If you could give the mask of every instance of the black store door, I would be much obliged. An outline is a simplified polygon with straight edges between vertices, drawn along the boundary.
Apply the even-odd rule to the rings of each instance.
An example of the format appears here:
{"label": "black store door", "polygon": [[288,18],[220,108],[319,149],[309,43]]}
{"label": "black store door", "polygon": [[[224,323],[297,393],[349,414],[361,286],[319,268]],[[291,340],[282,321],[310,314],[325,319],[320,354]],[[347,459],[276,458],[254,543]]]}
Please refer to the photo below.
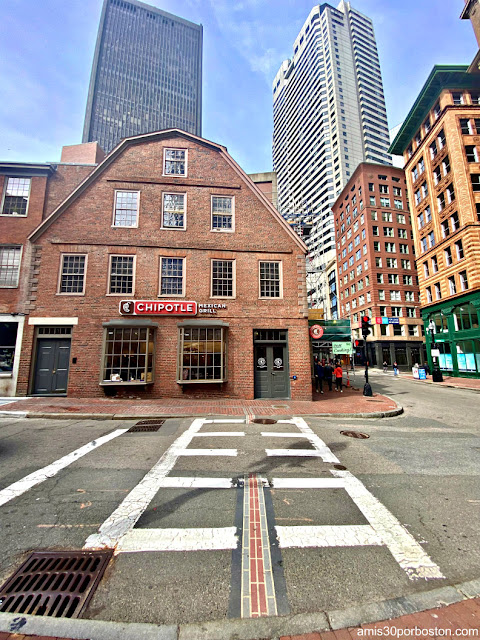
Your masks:
{"label": "black store door", "polygon": [[289,377],[288,364],[286,360],[287,354],[287,344],[255,345],[255,398],[289,398]]}
{"label": "black store door", "polygon": [[65,394],[67,391],[68,373],[69,368],[71,339],[39,338],[37,342],[37,353],[33,392],[35,394],[50,395]]}

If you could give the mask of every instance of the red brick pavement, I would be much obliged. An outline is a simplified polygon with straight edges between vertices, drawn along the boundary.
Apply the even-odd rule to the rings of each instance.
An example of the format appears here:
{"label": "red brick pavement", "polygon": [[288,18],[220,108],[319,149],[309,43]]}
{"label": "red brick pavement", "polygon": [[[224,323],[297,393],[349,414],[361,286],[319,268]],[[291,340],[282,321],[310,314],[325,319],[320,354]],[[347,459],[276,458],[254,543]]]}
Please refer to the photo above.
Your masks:
{"label": "red brick pavement", "polygon": [[[419,384],[424,383],[430,383],[442,387],[451,387],[468,389],[475,390],[480,390],[480,378],[466,378],[449,376],[443,375],[443,382],[433,382],[431,376],[428,377],[427,380],[418,381],[416,380]],[[409,374],[401,374],[400,378],[401,377],[405,377],[409,379],[414,380],[413,376]]]}
{"label": "red brick pavement", "polygon": [[247,400],[231,398],[220,398],[207,400],[187,398],[142,399],[133,395],[128,398],[104,398],[42,397],[22,399],[0,406],[0,411],[23,411],[34,414],[63,413],[67,415],[86,414],[114,415],[118,417],[141,416],[176,416],[213,415],[253,415],[257,416],[286,415],[347,414],[380,412],[394,409],[398,406],[393,400],[378,394],[371,398],[363,397],[361,390],[351,388],[344,388],[343,392],[327,391],[322,395],[315,393],[313,401],[296,401],[276,399],[258,400]]}

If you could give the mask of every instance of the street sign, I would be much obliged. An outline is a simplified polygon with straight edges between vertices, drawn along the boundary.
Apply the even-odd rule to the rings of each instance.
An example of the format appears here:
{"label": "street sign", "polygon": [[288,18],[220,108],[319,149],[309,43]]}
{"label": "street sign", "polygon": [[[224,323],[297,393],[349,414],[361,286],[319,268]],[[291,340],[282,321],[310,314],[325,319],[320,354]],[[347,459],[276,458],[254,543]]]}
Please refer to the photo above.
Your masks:
{"label": "street sign", "polygon": [[353,347],[351,342],[332,342],[332,354],[335,355],[347,354],[350,355],[353,353]]}
{"label": "street sign", "polygon": [[431,352],[432,357],[439,357],[440,355],[440,350],[432,347]]}

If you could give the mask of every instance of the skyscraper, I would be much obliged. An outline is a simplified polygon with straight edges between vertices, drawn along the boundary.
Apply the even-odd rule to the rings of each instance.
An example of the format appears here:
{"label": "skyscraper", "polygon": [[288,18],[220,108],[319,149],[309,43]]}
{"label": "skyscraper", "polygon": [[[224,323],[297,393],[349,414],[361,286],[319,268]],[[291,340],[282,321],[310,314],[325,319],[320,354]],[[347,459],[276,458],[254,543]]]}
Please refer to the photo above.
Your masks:
{"label": "skyscraper", "polygon": [[170,128],[178,128],[201,137],[202,93],[202,49],[203,27],[136,0],[104,0],[94,57],[86,110],[83,138],[83,142],[97,141],[107,153],[124,137]]}
{"label": "skyscraper", "polygon": [[310,249],[307,276],[310,307],[324,307],[327,317],[336,318],[338,310],[335,279],[331,278],[332,262],[335,258],[335,232],[331,207],[360,162],[391,164],[391,157],[388,153],[389,137],[382,81],[372,21],[351,7],[350,3],[342,0],[337,8],[325,4],[314,6],[294,43],[292,59],[283,62],[273,82],[273,110],[274,114],[273,157],[274,169],[277,173],[279,210],[287,218],[302,222],[310,232],[305,240]]}

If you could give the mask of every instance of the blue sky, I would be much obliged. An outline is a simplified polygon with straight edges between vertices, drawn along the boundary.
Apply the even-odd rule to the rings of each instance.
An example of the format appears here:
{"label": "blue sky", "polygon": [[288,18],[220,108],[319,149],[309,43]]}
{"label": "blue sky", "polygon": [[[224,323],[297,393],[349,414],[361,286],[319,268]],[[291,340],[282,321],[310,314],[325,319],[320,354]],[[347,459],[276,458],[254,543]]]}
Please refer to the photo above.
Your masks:
{"label": "blue sky", "polygon": [[[8,0],[3,3],[0,27],[0,160],[38,162],[59,160],[62,145],[81,143],[85,105],[102,0]],[[271,82],[282,61],[291,55],[293,42],[314,3],[304,0],[151,0],[151,4],[204,26],[203,89],[203,136],[227,146],[230,153],[246,172],[269,171],[272,167],[271,152],[272,118]],[[478,49],[470,22],[458,20],[464,4],[462,0],[357,0],[351,4],[373,20],[380,57],[390,127],[399,124],[406,115],[434,64],[469,64]]]}

